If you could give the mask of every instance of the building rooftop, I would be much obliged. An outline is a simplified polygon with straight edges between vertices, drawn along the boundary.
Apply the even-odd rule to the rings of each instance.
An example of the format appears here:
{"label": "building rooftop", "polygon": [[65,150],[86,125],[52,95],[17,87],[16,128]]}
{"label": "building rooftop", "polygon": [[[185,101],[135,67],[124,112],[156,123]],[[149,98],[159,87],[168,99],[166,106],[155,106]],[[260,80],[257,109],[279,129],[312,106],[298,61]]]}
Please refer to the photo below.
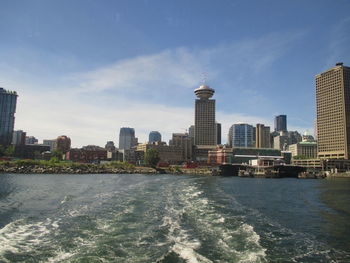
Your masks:
{"label": "building rooftop", "polygon": [[316,77],[321,76],[326,73],[332,71],[336,70],[337,69],[342,67],[347,69],[350,70],[350,67],[346,66],[343,65],[343,62],[337,62],[335,66],[336,67],[333,67],[324,71],[324,72],[317,74],[316,73]]}
{"label": "building rooftop", "polygon": [[210,88],[209,86],[205,85],[201,85],[199,88],[195,89],[195,91],[194,92],[197,97],[201,99],[208,99],[212,97],[214,95],[215,91],[215,90]]}
{"label": "building rooftop", "polygon": [[317,143],[318,142],[314,142],[302,141],[303,142],[299,142],[299,144],[308,145],[316,145]]}

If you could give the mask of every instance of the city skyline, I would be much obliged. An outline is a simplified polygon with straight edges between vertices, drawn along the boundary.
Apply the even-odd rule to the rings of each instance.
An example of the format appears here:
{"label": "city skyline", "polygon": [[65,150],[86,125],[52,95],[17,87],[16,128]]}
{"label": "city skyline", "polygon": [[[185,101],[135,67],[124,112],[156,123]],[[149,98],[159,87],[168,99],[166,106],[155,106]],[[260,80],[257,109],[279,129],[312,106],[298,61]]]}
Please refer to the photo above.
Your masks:
{"label": "city skyline", "polygon": [[350,20],[346,12],[350,6],[348,1],[331,1],[287,2],[271,1],[269,5],[256,1],[245,3],[225,1],[215,5],[213,1],[199,1],[168,3],[158,1],[133,3],[124,1],[116,3],[107,1],[104,6],[93,2],[77,1],[73,4],[67,1],[54,2],[40,1],[21,2],[13,1],[2,1],[0,11],[0,31],[3,37],[0,46],[0,87],[19,93],[17,108],[15,130],[25,130],[28,136],[34,136],[42,140],[65,134],[71,138],[74,147],[90,144],[102,145],[111,140],[117,142],[120,127],[133,127],[140,142],[146,142],[150,131],[157,130],[163,135],[164,141],[168,141],[173,133],[182,132],[194,123],[193,90],[200,85],[202,72],[207,72],[207,84],[216,90],[216,120],[222,124],[222,137],[226,139],[229,128],[232,124],[242,122],[254,125],[260,123],[273,127],[273,117],[282,113],[288,116],[288,130],[297,130],[302,133],[307,130],[312,133],[315,114],[315,94],[314,75],[331,68],[337,61],[349,66],[350,54],[346,51],[350,41],[348,31]]}

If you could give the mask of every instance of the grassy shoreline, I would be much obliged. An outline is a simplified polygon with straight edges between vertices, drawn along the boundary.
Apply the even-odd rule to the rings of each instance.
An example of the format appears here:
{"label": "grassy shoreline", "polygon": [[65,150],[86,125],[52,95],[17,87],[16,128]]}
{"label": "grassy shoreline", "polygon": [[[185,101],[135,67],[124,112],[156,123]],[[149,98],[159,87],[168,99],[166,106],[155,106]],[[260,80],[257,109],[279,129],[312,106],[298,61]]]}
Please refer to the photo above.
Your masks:
{"label": "grassy shoreline", "polygon": [[112,162],[104,164],[94,164],[78,163],[61,161],[57,162],[38,160],[19,160],[15,161],[10,161],[0,162],[0,173],[38,174],[186,174],[209,175],[214,175],[212,171],[206,168],[188,168],[172,167],[164,168],[138,167],[125,162]]}

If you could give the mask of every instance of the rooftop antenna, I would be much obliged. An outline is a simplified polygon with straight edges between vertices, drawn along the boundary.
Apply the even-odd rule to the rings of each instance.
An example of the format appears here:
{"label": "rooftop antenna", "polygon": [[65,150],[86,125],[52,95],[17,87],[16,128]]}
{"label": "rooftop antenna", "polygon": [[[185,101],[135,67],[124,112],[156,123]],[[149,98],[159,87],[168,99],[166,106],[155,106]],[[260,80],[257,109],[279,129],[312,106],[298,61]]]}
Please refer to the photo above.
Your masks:
{"label": "rooftop antenna", "polygon": [[208,73],[206,72],[202,72],[201,76],[202,74],[202,84],[205,85],[206,85],[207,81]]}

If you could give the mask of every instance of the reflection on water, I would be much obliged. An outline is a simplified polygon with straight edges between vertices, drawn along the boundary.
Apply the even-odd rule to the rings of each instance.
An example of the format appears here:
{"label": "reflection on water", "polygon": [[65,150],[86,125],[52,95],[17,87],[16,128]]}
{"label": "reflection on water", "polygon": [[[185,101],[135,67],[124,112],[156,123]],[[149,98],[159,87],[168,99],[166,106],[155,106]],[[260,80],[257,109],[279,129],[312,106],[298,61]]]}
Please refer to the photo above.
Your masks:
{"label": "reflection on water", "polygon": [[320,198],[322,202],[326,205],[327,209],[321,211],[321,215],[325,220],[324,230],[330,235],[329,240],[336,248],[341,249],[344,247],[348,248],[350,251],[350,183],[350,179],[344,178],[338,178],[334,179],[325,180],[319,185],[320,193]]}

